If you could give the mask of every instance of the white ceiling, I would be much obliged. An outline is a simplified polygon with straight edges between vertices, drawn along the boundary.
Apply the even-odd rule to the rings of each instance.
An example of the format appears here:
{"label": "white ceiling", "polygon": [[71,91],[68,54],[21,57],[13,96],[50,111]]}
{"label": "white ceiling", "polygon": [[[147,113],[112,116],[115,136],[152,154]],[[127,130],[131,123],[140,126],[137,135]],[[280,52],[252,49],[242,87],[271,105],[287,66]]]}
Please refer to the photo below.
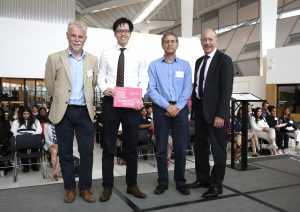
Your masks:
{"label": "white ceiling", "polygon": [[[76,19],[81,20],[88,24],[89,27],[93,27],[111,29],[114,21],[118,18],[125,17],[132,20],[140,13],[150,0],[75,0],[76,15]],[[136,31],[147,31],[150,33],[157,34],[169,28],[172,28],[181,23],[181,2],[185,0],[163,0],[160,6],[142,23],[135,26]],[[206,13],[236,1],[237,0],[194,0],[194,7],[193,16],[196,18]],[[97,10],[99,12],[92,12]]]}

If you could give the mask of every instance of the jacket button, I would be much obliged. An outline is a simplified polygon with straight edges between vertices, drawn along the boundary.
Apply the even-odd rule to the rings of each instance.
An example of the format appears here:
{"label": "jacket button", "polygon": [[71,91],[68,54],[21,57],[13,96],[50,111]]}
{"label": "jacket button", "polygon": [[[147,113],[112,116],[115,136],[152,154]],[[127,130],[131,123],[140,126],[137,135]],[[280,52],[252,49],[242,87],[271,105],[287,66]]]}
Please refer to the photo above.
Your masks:
{"label": "jacket button", "polygon": [[68,92],[71,92],[71,90],[68,90]]}
{"label": "jacket button", "polygon": [[68,102],[64,102],[67,104],[68,104]]}

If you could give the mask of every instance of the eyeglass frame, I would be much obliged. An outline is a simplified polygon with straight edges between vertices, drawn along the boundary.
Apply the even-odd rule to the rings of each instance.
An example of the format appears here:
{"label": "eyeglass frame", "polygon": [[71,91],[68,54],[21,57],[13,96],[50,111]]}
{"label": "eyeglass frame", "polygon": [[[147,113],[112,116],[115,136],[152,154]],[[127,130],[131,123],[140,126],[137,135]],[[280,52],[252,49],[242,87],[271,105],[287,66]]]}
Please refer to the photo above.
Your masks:
{"label": "eyeglass frame", "polygon": [[123,29],[125,30],[120,29],[116,29],[115,32],[115,34],[120,35],[122,35],[124,32],[124,35],[128,35],[132,32],[128,29]]}

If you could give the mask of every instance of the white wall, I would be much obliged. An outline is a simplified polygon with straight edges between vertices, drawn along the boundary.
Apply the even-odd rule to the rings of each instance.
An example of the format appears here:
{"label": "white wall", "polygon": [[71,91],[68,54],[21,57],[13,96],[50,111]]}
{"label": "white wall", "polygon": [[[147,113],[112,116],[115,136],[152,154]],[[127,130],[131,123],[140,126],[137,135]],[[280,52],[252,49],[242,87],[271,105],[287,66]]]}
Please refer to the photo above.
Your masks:
{"label": "white wall", "polygon": [[[0,64],[0,77],[23,78],[44,78],[44,69],[46,61],[48,55],[54,52],[66,49],[68,45],[66,37],[66,30],[67,26],[63,24],[53,24],[29,21],[0,18],[0,26],[1,30],[0,37],[2,50],[0,52],[1,63]],[[112,31],[98,28],[88,28],[88,37],[84,49],[100,58],[101,52],[105,49],[115,44],[116,40]],[[139,33],[133,33],[131,39],[132,45],[140,49],[144,49],[146,54],[148,63],[155,59],[162,56],[163,52],[161,46],[161,35],[155,35]],[[179,38],[179,48],[177,51],[177,56],[190,62],[192,69],[194,69],[194,64],[197,58],[203,54],[199,39]]]}
{"label": "white wall", "polygon": [[266,83],[269,84],[283,84],[300,83],[300,59],[299,55],[300,51],[300,45],[293,45],[295,46],[291,46],[279,48],[269,49],[267,55],[267,62],[266,79]]}
{"label": "white wall", "polygon": [[[257,76],[250,76],[248,77],[235,77],[234,80],[233,89],[233,93],[239,93],[243,92],[250,93],[258,97],[263,100],[267,99],[266,98],[266,94],[265,77]],[[261,102],[257,102],[259,103],[253,103],[255,107],[257,106],[261,106]]]}

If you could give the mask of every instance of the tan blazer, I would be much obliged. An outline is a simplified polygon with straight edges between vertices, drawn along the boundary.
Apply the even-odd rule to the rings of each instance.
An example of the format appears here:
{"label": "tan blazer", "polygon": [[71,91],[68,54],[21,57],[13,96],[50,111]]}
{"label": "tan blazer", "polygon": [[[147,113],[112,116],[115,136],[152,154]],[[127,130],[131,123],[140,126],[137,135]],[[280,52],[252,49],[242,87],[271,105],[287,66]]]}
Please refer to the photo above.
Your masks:
{"label": "tan blazer", "polygon": [[[52,95],[52,102],[49,117],[52,123],[56,124],[60,122],[64,115],[68,105],[69,98],[71,94],[71,71],[69,58],[68,54],[68,50],[65,50],[49,55],[47,60],[45,74],[45,84],[48,92],[51,97]],[[95,113],[93,105],[94,97],[94,88],[95,88],[98,71],[98,61],[97,57],[86,52],[84,59],[84,93],[89,114],[92,121],[94,121],[94,113]]]}

